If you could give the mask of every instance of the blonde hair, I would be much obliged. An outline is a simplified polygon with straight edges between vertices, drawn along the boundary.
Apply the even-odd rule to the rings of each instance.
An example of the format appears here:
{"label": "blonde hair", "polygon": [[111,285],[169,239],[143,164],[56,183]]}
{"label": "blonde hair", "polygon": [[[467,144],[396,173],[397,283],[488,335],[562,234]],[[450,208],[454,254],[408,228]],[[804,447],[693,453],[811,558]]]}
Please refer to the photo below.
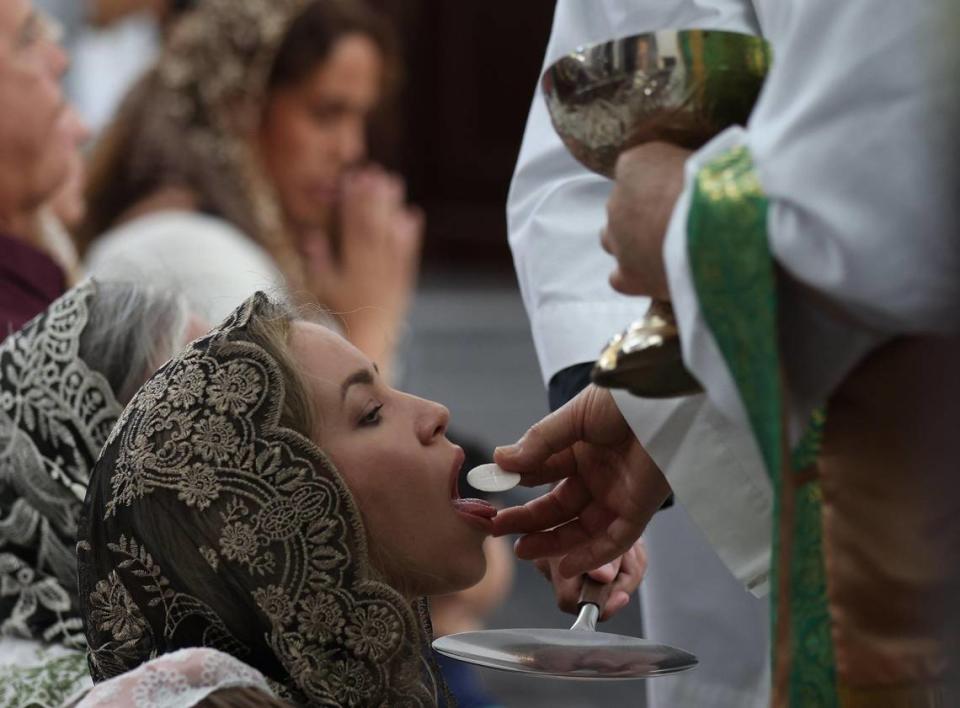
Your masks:
{"label": "blonde hair", "polygon": [[120,404],[126,404],[145,381],[183,346],[189,317],[189,310],[185,298],[176,292],[128,282],[96,280],[94,296],[90,300],[88,322],[79,339],[79,356],[93,369],[97,370],[106,378]]}
{"label": "blonde hair", "polygon": [[263,315],[252,317],[246,326],[247,340],[261,348],[279,367],[283,388],[283,396],[280,420],[281,425],[314,440],[317,429],[317,415],[309,390],[307,382],[289,348],[289,339],[293,323],[298,319],[292,309],[287,305],[271,302],[270,311]]}
{"label": "blonde hair", "polygon": [[196,708],[293,708],[291,704],[277,697],[271,696],[256,688],[248,687],[233,687],[217,690],[196,704]]}

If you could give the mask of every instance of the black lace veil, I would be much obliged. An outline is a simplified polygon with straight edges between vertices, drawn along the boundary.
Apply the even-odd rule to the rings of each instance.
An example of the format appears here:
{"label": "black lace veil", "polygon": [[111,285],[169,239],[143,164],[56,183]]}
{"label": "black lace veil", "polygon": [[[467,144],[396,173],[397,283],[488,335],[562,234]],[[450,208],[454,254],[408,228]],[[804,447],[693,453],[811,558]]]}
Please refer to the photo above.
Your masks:
{"label": "black lace veil", "polygon": [[326,455],[309,439],[279,424],[285,388],[278,363],[249,339],[247,327],[254,318],[286,316],[260,292],[239,308],[220,328],[196,342],[161,369],[133,398],[113,431],[91,479],[80,531],[78,579],[94,680],[115,676],[157,655],[188,646],[207,646],[225,651],[257,668],[279,685],[290,699],[306,705],[436,705],[439,692],[427,643],[430,633],[425,601],[410,602],[383,581],[369,563],[363,522],[348,490]]}
{"label": "black lace veil", "polygon": [[90,318],[90,304],[98,286],[88,280],[59,298],[37,317],[0,344],[0,634],[83,648],[85,643],[77,600],[75,546],[80,509],[92,467],[121,409],[107,380],[80,357],[80,340]]}

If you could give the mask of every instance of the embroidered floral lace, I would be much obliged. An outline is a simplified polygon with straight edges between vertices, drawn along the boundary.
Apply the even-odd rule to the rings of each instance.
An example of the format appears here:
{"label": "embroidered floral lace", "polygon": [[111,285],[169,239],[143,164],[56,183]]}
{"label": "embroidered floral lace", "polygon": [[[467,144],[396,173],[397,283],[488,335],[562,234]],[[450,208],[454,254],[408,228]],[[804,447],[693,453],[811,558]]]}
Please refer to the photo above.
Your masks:
{"label": "embroidered floral lace", "polygon": [[80,508],[93,465],[121,409],[105,377],[90,369],[78,354],[80,337],[89,319],[89,304],[97,286],[90,280],[67,293],[0,346],[0,634],[84,649],[85,643],[78,607],[75,545]]}
{"label": "embroidered floral lace", "polygon": [[261,293],[242,305],[222,326],[170,361],[140,390],[122,414],[95,469],[80,530],[80,594],[95,681],[117,676],[160,654],[186,647],[212,647],[235,656],[275,681],[284,697],[306,705],[422,706],[436,704],[438,692],[428,646],[430,631],[424,600],[412,604],[380,579],[368,561],[365,533],[353,499],[331,462],[311,440],[278,424],[285,389],[278,364],[246,335],[252,318],[283,316]]}

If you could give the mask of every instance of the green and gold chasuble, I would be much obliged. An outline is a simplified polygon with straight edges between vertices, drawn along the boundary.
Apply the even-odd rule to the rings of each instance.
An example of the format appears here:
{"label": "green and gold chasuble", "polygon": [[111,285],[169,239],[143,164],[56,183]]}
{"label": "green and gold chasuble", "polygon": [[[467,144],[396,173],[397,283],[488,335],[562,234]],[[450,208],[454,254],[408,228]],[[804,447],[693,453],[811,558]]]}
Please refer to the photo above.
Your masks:
{"label": "green and gold chasuble", "polygon": [[814,414],[802,442],[791,452],[785,427],[786,394],[779,342],[778,311],[778,272],[770,251],[767,227],[768,204],[748,150],[738,146],[713,160],[697,174],[688,222],[689,260],[700,308],[737,387],[775,491],[772,585],[773,667],[772,703],[775,708],[943,708],[960,705],[960,688],[951,683],[950,667],[960,654],[960,640],[948,620],[957,613],[958,579],[953,559],[960,540],[960,499],[949,491],[956,488],[956,436],[948,422],[960,413],[960,379],[948,377],[960,355],[960,337],[899,337],[885,343],[860,362],[831,395],[826,414]]}

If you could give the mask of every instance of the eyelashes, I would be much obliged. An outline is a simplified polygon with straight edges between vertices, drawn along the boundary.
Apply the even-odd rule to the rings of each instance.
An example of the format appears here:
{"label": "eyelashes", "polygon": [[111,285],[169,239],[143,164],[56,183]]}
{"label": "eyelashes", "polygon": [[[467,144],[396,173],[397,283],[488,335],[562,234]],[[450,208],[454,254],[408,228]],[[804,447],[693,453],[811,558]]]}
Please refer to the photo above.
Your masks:
{"label": "eyelashes", "polygon": [[358,425],[361,427],[372,427],[378,425],[381,421],[381,411],[383,407],[383,404],[379,404],[375,406],[359,420]]}

